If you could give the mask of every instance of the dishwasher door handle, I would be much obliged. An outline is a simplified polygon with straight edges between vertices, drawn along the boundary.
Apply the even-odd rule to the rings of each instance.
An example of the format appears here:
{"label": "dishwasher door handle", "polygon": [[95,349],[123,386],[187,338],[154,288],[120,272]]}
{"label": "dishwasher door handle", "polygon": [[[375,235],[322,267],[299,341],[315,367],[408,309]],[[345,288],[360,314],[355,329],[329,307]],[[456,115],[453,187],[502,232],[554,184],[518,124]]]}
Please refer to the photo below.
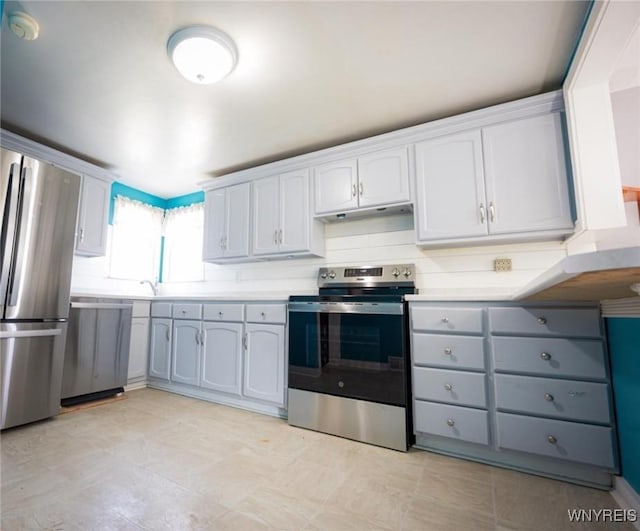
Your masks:
{"label": "dishwasher door handle", "polygon": [[93,303],[75,302],[71,302],[71,308],[86,309],[132,309],[133,305],[124,303]]}

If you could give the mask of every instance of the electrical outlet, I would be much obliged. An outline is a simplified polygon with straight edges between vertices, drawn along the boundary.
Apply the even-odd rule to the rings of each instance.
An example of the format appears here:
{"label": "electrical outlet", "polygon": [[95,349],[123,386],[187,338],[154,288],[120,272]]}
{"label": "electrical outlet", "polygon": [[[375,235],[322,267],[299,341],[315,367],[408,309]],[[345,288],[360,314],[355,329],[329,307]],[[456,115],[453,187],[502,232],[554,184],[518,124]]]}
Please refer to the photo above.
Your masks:
{"label": "electrical outlet", "polygon": [[512,271],[512,260],[509,258],[496,258],[494,261],[494,270],[497,272],[503,272]]}

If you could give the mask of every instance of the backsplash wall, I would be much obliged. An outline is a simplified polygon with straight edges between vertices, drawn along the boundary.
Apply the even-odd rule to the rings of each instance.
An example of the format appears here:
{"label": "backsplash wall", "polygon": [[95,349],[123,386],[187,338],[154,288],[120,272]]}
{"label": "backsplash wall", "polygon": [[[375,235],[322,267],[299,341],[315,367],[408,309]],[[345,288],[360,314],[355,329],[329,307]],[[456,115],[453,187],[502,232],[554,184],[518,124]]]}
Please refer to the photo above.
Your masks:
{"label": "backsplash wall", "polygon": [[[324,265],[358,265],[404,263],[415,263],[417,271],[416,284],[421,291],[436,296],[440,293],[472,296],[475,292],[507,297],[567,256],[562,242],[551,242],[425,250],[416,247],[412,216],[404,215],[343,221],[325,225],[326,257],[269,261],[222,265],[205,264],[205,282],[161,283],[160,294],[170,296],[233,294],[248,294],[266,292],[290,293],[316,291],[317,269]],[[129,295],[150,295],[150,288],[135,282],[107,278],[108,262],[105,257],[91,258],[75,257],[71,292]],[[499,273],[493,272],[493,260],[498,257],[512,258],[513,271]]]}

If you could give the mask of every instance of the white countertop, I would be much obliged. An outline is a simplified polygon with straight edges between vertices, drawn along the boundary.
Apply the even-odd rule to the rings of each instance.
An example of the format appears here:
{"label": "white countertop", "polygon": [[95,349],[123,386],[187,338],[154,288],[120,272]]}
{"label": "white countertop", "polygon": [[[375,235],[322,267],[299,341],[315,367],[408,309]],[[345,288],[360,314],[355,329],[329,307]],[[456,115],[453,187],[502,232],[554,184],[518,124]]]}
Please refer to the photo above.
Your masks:
{"label": "white countertop", "polygon": [[231,302],[240,301],[248,302],[259,301],[263,301],[267,302],[271,301],[278,302],[287,301],[290,295],[314,295],[318,293],[312,290],[301,292],[262,292],[240,293],[236,292],[194,295],[167,295],[150,296],[118,294],[108,293],[72,292],[70,297],[84,297],[110,299],[144,300],[151,301],[218,301],[227,301]]}

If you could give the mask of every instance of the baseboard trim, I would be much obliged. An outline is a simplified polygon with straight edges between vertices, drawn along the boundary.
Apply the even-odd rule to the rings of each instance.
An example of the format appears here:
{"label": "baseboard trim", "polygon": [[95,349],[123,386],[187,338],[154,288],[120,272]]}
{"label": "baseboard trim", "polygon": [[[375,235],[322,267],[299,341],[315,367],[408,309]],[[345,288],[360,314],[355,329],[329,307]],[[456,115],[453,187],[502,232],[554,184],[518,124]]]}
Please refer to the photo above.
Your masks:
{"label": "baseboard trim", "polygon": [[640,530],[640,496],[628,482],[621,476],[614,476],[614,489],[610,492],[615,500],[622,509],[631,510],[635,510],[638,520],[631,522],[636,529]]}
{"label": "baseboard trim", "polygon": [[148,387],[146,379],[141,381],[128,383],[129,384],[124,387],[125,392],[127,391],[131,391]]}

